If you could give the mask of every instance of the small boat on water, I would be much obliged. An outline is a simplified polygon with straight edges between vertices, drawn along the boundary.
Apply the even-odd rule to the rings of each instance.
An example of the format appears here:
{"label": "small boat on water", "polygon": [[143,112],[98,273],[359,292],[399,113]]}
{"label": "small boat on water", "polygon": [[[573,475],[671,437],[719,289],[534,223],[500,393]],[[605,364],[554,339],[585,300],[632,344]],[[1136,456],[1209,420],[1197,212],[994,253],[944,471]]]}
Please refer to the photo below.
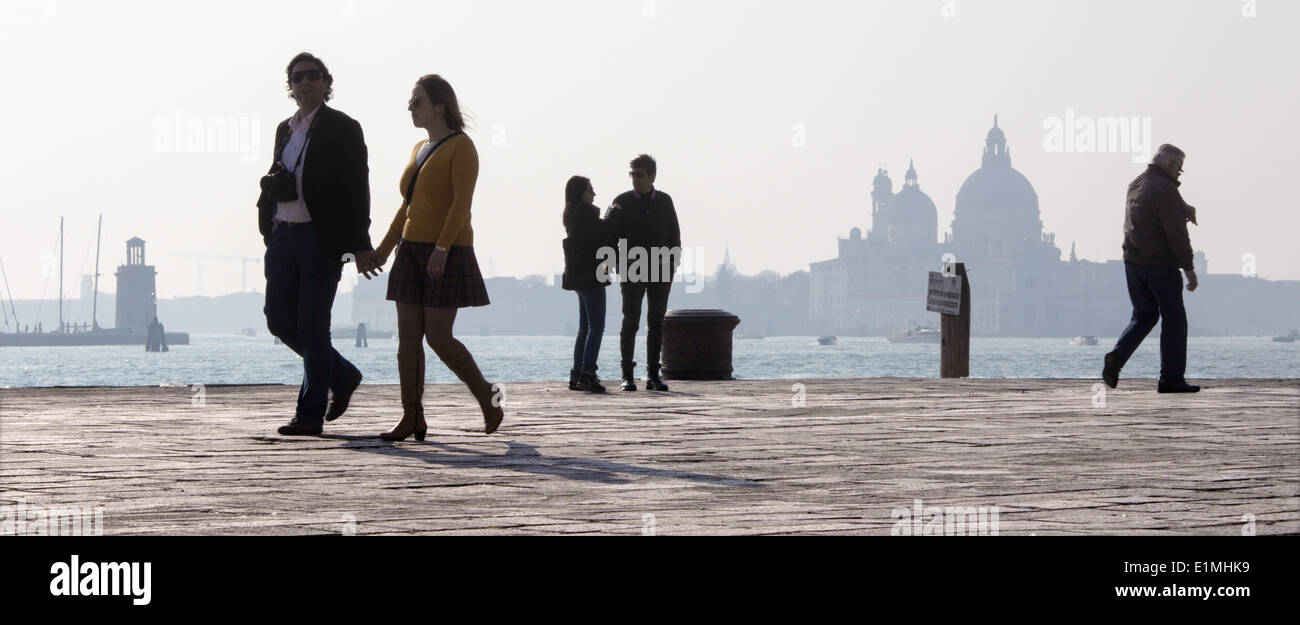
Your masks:
{"label": "small boat on water", "polygon": [[915,327],[905,330],[894,330],[887,337],[888,342],[893,343],[931,343],[936,344],[941,342],[941,333],[938,329]]}
{"label": "small boat on water", "polygon": [[244,337],[256,337],[256,331],[252,328],[245,328],[238,333],[238,334]]}
{"label": "small boat on water", "polygon": [[1076,337],[1070,341],[1070,345],[1081,346],[1094,346],[1098,344],[1098,340],[1096,336],[1080,336]]}
{"label": "small boat on water", "polygon": [[1300,330],[1293,329],[1287,333],[1275,336],[1272,339],[1273,342],[1286,343],[1291,343],[1300,339]]}
{"label": "small boat on water", "polygon": [[827,334],[817,338],[818,343],[823,346],[832,345],[837,345],[837,337]]}

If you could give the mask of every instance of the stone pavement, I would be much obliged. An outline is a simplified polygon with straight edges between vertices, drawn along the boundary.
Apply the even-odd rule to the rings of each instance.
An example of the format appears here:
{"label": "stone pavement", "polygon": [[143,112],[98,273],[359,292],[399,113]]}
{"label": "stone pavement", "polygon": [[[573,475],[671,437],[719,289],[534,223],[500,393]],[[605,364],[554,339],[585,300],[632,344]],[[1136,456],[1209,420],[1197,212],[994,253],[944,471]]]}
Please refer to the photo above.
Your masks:
{"label": "stone pavement", "polygon": [[384,443],[373,436],[398,422],[398,387],[366,384],[354,398],[350,411],[318,437],[282,438],[274,430],[291,416],[296,386],[206,387],[200,403],[190,388],[61,388],[0,390],[0,505],[102,507],[105,535],[193,534],[248,535],[335,534],[889,534],[913,507],[997,507],[998,534],[1241,534],[1252,526],[1257,534],[1300,533],[1300,380],[1211,380],[1200,395],[1157,395],[1152,380],[1125,380],[1102,396],[1092,380],[953,380],[884,378],[801,380],[766,380],[723,382],[670,381],[671,393],[619,392],[598,396],[568,391],[563,383],[507,383],[507,416],[500,432],[486,437],[470,394],[459,385],[429,385],[424,399],[430,426],[427,442]]}

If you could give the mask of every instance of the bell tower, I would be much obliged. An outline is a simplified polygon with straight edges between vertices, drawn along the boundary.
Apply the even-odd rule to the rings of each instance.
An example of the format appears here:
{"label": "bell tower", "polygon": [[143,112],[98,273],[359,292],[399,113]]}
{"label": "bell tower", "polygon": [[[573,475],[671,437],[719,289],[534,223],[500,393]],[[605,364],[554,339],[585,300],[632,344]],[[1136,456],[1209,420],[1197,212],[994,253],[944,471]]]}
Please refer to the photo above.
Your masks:
{"label": "bell tower", "polygon": [[127,249],[126,264],[119,266],[116,273],[117,285],[115,326],[120,329],[127,329],[134,333],[147,333],[149,325],[156,318],[156,278],[157,272],[154,266],[145,264],[145,241],[136,237],[127,241]]}

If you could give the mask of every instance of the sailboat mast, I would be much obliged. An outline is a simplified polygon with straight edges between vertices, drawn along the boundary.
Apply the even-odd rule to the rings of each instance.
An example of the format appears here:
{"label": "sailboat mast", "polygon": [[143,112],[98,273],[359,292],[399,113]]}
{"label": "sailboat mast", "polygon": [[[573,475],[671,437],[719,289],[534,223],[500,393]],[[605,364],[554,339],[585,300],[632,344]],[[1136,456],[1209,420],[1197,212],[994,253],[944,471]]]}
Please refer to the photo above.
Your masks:
{"label": "sailboat mast", "polygon": [[93,290],[92,317],[92,331],[98,330],[97,317],[97,304],[100,254],[100,244],[102,236],[102,213],[99,217],[99,223],[97,229],[96,261]]}
{"label": "sailboat mast", "polygon": [[16,314],[16,310],[14,307],[13,300],[8,281],[7,280],[7,273],[5,272],[2,260],[0,260],[0,277],[3,277],[6,294],[7,294],[11,313],[13,317],[16,328],[16,332],[19,331],[18,318]]}
{"label": "sailboat mast", "polygon": [[63,281],[64,245],[64,218],[61,216],[60,225],[60,234],[59,238],[60,244],[59,284],[59,322],[58,333],[62,334],[64,330],[63,311]]}

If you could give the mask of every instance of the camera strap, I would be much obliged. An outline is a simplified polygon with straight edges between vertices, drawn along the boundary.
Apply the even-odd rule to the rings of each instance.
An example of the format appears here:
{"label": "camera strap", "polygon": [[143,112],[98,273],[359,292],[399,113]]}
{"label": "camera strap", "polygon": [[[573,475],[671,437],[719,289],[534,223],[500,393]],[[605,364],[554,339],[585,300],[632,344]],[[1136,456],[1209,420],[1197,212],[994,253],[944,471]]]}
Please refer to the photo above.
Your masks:
{"label": "camera strap", "polygon": [[[318,109],[309,127],[302,147],[300,150],[295,162],[295,166],[293,172],[296,177],[300,169],[305,153],[315,127],[320,118],[320,110]],[[290,134],[292,136],[292,130]]]}
{"label": "camera strap", "polygon": [[444,137],[434,144],[428,155],[423,162],[419,162],[417,153],[417,166],[407,187],[404,197],[404,205],[409,205],[411,198],[413,195],[416,182],[419,174],[423,167],[428,161],[445,142],[463,133],[460,131],[455,131]]}

